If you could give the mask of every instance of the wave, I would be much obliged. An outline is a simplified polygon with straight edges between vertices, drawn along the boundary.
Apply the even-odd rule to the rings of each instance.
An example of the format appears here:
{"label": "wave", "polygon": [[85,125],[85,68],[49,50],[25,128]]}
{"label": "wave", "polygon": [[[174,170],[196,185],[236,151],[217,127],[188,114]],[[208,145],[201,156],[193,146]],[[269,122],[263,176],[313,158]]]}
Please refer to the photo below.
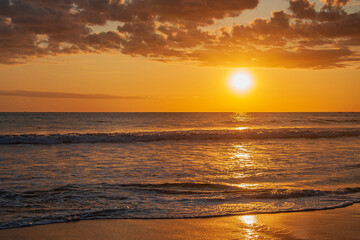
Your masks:
{"label": "wave", "polygon": [[0,223],[0,230],[7,229],[25,227],[58,223],[63,223],[76,222],[84,220],[114,219],[148,219],[146,220],[155,219],[189,219],[200,218],[198,219],[209,218],[231,216],[256,215],[254,214],[271,214],[284,213],[303,212],[314,211],[327,210],[347,207],[360,202],[360,201],[346,201],[339,204],[326,207],[310,207],[302,209],[292,209],[273,211],[253,211],[237,212],[233,213],[229,212],[222,214],[212,214],[192,216],[174,217],[122,217],[117,215],[120,213],[126,211],[126,208],[118,209],[106,209],[80,214],[72,214],[61,216],[48,215],[41,217],[31,217],[29,218],[16,220],[16,221]]}
{"label": "wave", "polygon": [[[0,210],[4,214],[0,219],[0,229],[55,223],[94,219],[163,219],[186,218],[198,218],[250,214],[290,212],[330,209],[348,206],[360,202],[360,187],[344,188],[332,190],[300,189],[250,189],[228,184],[198,183],[125,184],[113,184],[102,183],[98,184],[71,184],[60,186],[45,190],[18,191],[14,192],[0,188],[0,202],[4,208]],[[8,216],[18,211],[20,215],[13,218]],[[282,206],[284,198],[290,204]],[[234,206],[241,206],[241,202],[245,208],[234,208]],[[252,207],[251,202],[256,203]],[[177,207],[173,209],[174,203]]]}
{"label": "wave", "polygon": [[[200,183],[174,183],[152,184],[112,184],[102,183],[100,184],[84,185],[70,184],[46,190],[34,190],[19,192],[13,192],[1,189],[0,190],[0,198],[6,199],[33,198],[46,198],[51,195],[61,196],[63,194],[68,198],[70,193],[78,196],[88,197],[92,195],[97,195],[97,197],[106,197],[102,193],[119,194],[129,192],[148,195],[154,194],[161,195],[198,195],[227,196],[226,199],[231,200],[240,198],[249,199],[283,199],[294,198],[313,197],[329,195],[342,195],[360,193],[360,187],[344,188],[332,190],[300,189],[279,189],[257,188],[245,188],[234,185],[226,184]],[[127,199],[125,196],[122,200]]]}
{"label": "wave", "polygon": [[311,119],[309,120],[305,120],[307,121],[301,120],[292,120],[292,122],[297,122],[295,121],[302,122],[319,123],[324,124],[341,123],[346,123],[359,124],[360,122],[360,120],[358,119]]}
{"label": "wave", "polygon": [[45,145],[64,144],[89,143],[119,143],[144,142],[178,140],[214,140],[237,139],[261,139],[284,138],[326,138],[349,137],[356,137],[360,136],[360,128],[276,128],[272,129],[267,129],[217,130],[196,130],[174,131],[137,132],[129,133],[79,133],[57,134],[32,134],[10,135],[0,135],[0,145],[23,144],[41,144]]}
{"label": "wave", "polygon": [[[360,187],[345,188],[330,190],[304,189],[273,189],[259,188],[249,189],[229,184],[197,183],[186,182],[178,183],[140,184],[136,183],[124,184],[110,184],[106,183],[92,184],[71,184],[59,186],[44,190],[12,191],[0,188],[0,212],[4,215],[0,216],[0,229],[10,228],[34,225],[67,222],[94,219],[163,219],[186,218],[197,218],[262,213],[292,212],[329,209],[348,206],[360,201]],[[289,205],[281,205],[285,198]],[[15,212],[19,213],[14,217],[9,217]],[[249,204],[253,202],[257,204]]]}
{"label": "wave", "polygon": [[[211,200],[223,200],[232,201],[238,199],[272,199],[276,200],[294,198],[315,197],[329,195],[343,195],[356,193],[360,193],[360,187],[338,189],[336,190],[330,190],[298,189],[252,189],[244,188],[232,185],[218,184],[188,183],[166,183],[164,184],[126,184],[108,185],[112,187],[128,188],[132,190],[153,192],[157,194],[182,195],[210,195],[214,196],[217,195],[222,197],[220,198],[211,198]],[[227,196],[224,200],[223,196]]]}

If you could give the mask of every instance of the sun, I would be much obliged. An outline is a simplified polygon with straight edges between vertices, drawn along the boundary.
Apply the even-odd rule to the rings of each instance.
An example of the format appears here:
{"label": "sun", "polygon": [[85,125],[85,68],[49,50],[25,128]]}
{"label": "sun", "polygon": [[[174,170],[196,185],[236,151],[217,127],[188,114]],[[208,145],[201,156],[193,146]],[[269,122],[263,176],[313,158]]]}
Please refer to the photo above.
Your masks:
{"label": "sun", "polygon": [[235,74],[231,75],[230,80],[230,85],[232,89],[238,92],[245,92],[250,90],[253,86],[253,81],[252,77],[249,73],[245,72],[236,72]]}

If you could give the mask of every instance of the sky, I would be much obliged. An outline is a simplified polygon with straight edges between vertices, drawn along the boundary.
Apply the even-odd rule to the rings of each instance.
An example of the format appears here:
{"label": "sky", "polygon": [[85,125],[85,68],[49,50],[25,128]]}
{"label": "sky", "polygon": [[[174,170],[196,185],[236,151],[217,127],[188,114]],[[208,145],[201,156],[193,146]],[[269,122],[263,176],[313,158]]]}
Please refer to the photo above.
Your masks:
{"label": "sky", "polygon": [[[0,0],[0,111],[5,112],[183,112],[249,112],[360,111],[360,0],[215,0]],[[244,92],[235,91],[229,83],[231,76],[239,72],[246,73],[254,80],[252,88]]]}

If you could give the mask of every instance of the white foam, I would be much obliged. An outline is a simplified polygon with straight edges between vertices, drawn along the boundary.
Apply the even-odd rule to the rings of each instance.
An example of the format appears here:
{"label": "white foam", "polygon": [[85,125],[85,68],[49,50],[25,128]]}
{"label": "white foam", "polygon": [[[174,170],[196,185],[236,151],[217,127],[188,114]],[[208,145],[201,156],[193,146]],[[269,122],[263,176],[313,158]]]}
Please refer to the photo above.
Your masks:
{"label": "white foam", "polygon": [[34,134],[12,135],[0,135],[0,145],[21,144],[42,144],[46,145],[61,144],[92,143],[117,143],[140,142],[162,141],[175,140],[210,140],[233,139],[261,139],[284,138],[325,138],[348,137],[356,137],[360,136],[360,128],[275,128],[273,129],[266,129],[220,130],[198,130],[176,131],[137,132],[131,133],[81,133],[59,134]]}

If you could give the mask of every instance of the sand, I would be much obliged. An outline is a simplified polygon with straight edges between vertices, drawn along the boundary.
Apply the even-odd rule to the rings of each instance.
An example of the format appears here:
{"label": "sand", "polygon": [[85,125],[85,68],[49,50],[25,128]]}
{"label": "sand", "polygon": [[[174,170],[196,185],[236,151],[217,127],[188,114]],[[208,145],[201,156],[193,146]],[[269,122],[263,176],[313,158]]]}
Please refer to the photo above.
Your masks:
{"label": "sand", "polygon": [[360,239],[360,204],[356,204],[349,207],[329,210],[288,213],[251,215],[196,219],[152,220],[92,220],[69,223],[55,224],[27,227],[21,228],[0,230],[0,239],[5,240],[29,239],[30,240],[54,239],[58,240],[79,239],[86,239],[90,240],[129,239],[133,240],[140,239],[205,239],[312,239],[316,240],[325,239],[338,239],[345,240]]}

